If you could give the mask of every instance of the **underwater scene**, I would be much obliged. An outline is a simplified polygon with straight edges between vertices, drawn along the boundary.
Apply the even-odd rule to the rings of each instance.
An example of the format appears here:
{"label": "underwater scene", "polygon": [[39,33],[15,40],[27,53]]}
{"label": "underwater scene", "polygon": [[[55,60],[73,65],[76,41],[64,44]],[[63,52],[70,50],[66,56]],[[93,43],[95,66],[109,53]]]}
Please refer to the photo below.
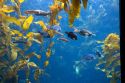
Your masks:
{"label": "underwater scene", "polygon": [[119,8],[119,0],[0,0],[0,83],[121,83],[120,54],[120,31]]}

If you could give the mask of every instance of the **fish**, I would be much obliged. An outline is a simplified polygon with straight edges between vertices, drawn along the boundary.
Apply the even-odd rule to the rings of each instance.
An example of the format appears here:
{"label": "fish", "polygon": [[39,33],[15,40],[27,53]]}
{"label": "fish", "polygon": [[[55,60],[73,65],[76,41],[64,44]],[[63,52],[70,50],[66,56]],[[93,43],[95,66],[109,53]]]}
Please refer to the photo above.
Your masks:
{"label": "fish", "polygon": [[91,61],[97,58],[92,54],[88,54],[83,56],[82,55],[81,61]]}
{"label": "fish", "polygon": [[65,42],[68,42],[69,40],[65,38],[59,38],[56,40],[61,40]]}
{"label": "fish", "polygon": [[95,34],[94,34],[90,31],[86,29],[83,29],[79,31],[79,34],[83,36],[93,36],[91,35],[95,36]]}
{"label": "fish", "polygon": [[42,10],[27,10],[23,13],[28,14],[34,14],[38,16],[44,16],[51,15],[51,12],[47,12]]}
{"label": "fish", "polygon": [[77,40],[77,36],[72,32],[65,32],[68,36],[70,38],[74,40]]}

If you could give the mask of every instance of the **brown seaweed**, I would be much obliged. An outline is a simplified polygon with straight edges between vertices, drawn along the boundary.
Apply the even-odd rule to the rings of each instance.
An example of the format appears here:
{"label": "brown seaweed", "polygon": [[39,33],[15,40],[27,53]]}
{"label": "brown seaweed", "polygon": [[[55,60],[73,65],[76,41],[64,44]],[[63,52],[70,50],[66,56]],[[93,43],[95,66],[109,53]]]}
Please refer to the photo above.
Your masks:
{"label": "brown seaweed", "polygon": [[[105,38],[104,43],[102,47],[104,57],[100,59],[99,60],[97,64],[96,65],[96,69],[100,70],[106,74],[107,78],[108,78],[112,79],[110,81],[110,83],[117,83],[117,82],[120,78],[120,70],[117,69],[120,68],[120,64],[121,66],[120,61],[120,52],[119,54],[120,48],[119,42],[120,40],[119,35],[112,33],[111,33]],[[100,66],[103,65],[103,67]]]}

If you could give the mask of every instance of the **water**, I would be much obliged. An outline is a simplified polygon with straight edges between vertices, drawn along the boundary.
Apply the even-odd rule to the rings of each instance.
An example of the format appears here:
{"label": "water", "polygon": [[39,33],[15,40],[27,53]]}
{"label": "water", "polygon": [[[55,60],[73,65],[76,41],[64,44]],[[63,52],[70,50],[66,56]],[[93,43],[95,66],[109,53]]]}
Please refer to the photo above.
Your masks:
{"label": "water", "polygon": [[[68,37],[67,36],[64,32],[67,31],[73,31],[73,29],[69,28],[68,21],[68,15],[63,11],[62,11],[58,14],[62,16],[62,19],[60,20],[61,32],[64,33],[64,37],[68,39],[69,41],[70,42],[65,42],[58,40],[59,35],[57,35],[52,39],[55,43],[53,47],[52,48],[52,54],[49,60],[50,64],[46,67],[45,72],[50,75],[44,75],[39,77],[41,78],[37,81],[33,80],[33,75],[34,69],[31,68],[30,72],[30,76],[29,78],[31,82],[32,83],[110,83],[110,79],[106,77],[105,73],[95,69],[95,65],[98,63],[97,59],[94,60],[90,62],[83,64],[78,74],[77,71],[76,73],[74,66],[76,61],[80,60],[80,56],[81,57],[87,54],[94,54],[96,49],[99,45],[95,42],[101,39],[101,41],[105,39],[110,33],[115,33],[119,35],[120,33],[119,26],[120,28],[119,17],[119,0],[88,0],[88,5],[86,11],[82,6],[80,14],[80,18],[76,19],[74,23],[74,27],[78,27],[76,28],[79,29],[85,28],[93,32],[97,36],[87,37],[82,36],[79,34],[77,34],[78,40],[73,40]],[[23,12],[26,10],[34,9],[39,10],[49,11],[49,6],[52,5],[52,0],[24,0],[26,1],[21,4],[21,9],[22,15],[27,15]],[[41,68],[43,67],[43,63],[45,59],[45,53],[43,53],[47,47],[47,45],[49,42],[49,37],[47,40],[47,37],[44,41],[45,45],[45,47],[42,52],[39,45],[35,43],[34,44],[30,49],[28,52],[30,52],[34,51],[42,56],[41,61],[39,61],[35,58],[30,59],[30,61],[33,61],[37,63]],[[19,83],[25,83],[25,73],[24,75],[25,70],[23,70],[18,72],[19,79],[18,80]],[[41,20],[45,22],[46,24],[49,20],[49,17],[46,17],[33,15],[34,17],[34,22]],[[38,25],[32,24],[29,31],[31,31],[36,32],[41,30],[41,27]]]}

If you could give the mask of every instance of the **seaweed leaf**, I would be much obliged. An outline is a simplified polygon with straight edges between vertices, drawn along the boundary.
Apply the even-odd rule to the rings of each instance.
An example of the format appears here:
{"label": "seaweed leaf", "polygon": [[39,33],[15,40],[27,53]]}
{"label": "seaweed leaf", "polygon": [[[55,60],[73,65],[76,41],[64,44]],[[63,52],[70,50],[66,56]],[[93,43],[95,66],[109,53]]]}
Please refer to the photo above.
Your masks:
{"label": "seaweed leaf", "polygon": [[31,67],[37,68],[38,67],[37,64],[36,64],[33,62],[28,62],[28,65]]}
{"label": "seaweed leaf", "polygon": [[51,49],[47,49],[46,56],[48,59],[50,57],[51,53]]}
{"label": "seaweed leaf", "polygon": [[10,58],[12,61],[16,60],[18,55],[17,50],[17,49],[12,46],[11,49],[11,54]]}
{"label": "seaweed leaf", "polygon": [[87,8],[87,4],[88,0],[82,0],[84,8],[85,10]]}
{"label": "seaweed leaf", "polygon": [[23,0],[17,0],[21,3],[23,3],[25,1]]}
{"label": "seaweed leaf", "polygon": [[48,30],[44,22],[42,21],[37,21],[39,22],[35,22],[33,23],[38,24],[42,27],[43,31],[47,32],[46,31]]}
{"label": "seaweed leaf", "polygon": [[44,63],[44,67],[47,67],[49,65],[49,61],[47,59]]}
{"label": "seaweed leaf", "polygon": [[30,26],[33,21],[34,18],[31,14],[24,22],[22,29],[24,30],[28,30]]}
{"label": "seaweed leaf", "polygon": [[15,11],[13,6],[11,6],[3,5],[3,6],[0,10],[0,12],[9,13],[14,12]]}
{"label": "seaweed leaf", "polygon": [[5,14],[1,12],[0,13],[1,17],[2,15],[2,20],[5,21],[10,22],[8,23],[13,23],[19,26],[21,26],[21,25],[20,21],[16,18],[14,17],[8,16]]}
{"label": "seaweed leaf", "polygon": [[10,31],[11,35],[14,35],[12,36],[16,35],[20,36],[20,37],[24,35],[19,31],[17,30],[12,30]]}

